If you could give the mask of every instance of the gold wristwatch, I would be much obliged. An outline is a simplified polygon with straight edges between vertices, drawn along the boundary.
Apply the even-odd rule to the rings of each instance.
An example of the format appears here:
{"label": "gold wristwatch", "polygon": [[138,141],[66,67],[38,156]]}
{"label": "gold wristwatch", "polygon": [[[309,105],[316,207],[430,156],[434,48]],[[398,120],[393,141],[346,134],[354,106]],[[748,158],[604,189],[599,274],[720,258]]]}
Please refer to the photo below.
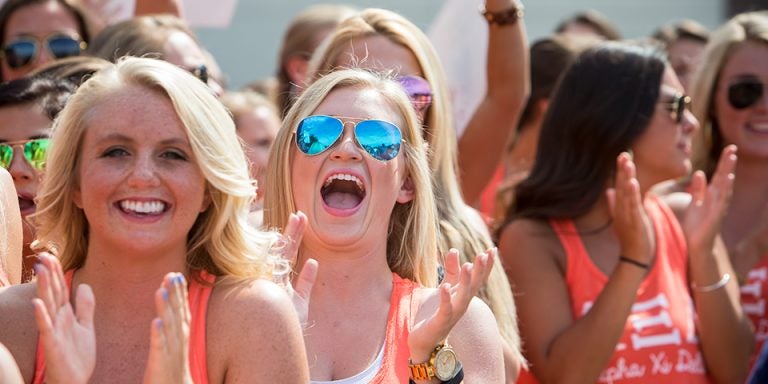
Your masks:
{"label": "gold wristwatch", "polygon": [[412,380],[430,380],[434,377],[441,381],[447,381],[456,376],[457,372],[460,368],[460,363],[456,354],[452,347],[446,341],[436,346],[427,362],[416,364],[409,360],[409,366],[411,373]]}

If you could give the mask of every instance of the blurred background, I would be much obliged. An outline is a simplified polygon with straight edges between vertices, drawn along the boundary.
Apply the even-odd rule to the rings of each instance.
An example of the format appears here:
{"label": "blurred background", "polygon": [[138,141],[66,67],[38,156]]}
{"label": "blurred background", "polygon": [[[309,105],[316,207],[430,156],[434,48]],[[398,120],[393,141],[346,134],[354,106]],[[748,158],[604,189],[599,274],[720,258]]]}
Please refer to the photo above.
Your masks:
{"label": "blurred background", "polygon": [[[216,57],[225,73],[230,88],[237,88],[249,82],[272,75],[277,61],[277,52],[284,29],[294,15],[306,6],[324,2],[308,0],[230,0],[234,3],[228,27],[212,27],[196,26],[195,30],[204,44]],[[537,0],[523,2],[526,7],[525,20],[530,40],[549,34],[560,21],[572,13],[587,9],[595,9],[604,14],[616,24],[625,38],[637,38],[647,36],[657,27],[667,22],[685,18],[691,18],[710,28],[714,28],[739,10],[768,8],[768,0],[733,0]],[[482,0],[349,0],[338,2],[362,8],[369,7],[385,8],[399,12],[427,31],[443,7],[452,2],[467,2],[479,5]],[[203,0],[203,9],[213,6],[213,1]],[[465,17],[480,19],[479,13],[471,13]],[[190,20],[195,24],[202,24],[194,19],[199,16],[190,14]],[[189,4],[195,0],[187,0]]]}

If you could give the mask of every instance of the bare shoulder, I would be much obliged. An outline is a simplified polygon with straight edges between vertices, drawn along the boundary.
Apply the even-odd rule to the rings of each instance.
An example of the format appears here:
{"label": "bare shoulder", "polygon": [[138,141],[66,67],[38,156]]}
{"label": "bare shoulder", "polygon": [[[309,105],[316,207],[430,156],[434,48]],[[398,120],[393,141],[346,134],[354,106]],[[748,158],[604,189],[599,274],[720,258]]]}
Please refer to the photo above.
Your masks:
{"label": "bare shoulder", "polygon": [[10,351],[17,363],[25,379],[30,380],[34,369],[34,364],[38,335],[34,315],[34,308],[31,300],[36,297],[36,283],[28,283],[8,287],[0,290],[0,340]]}
{"label": "bare shoulder", "polygon": [[[565,262],[565,256],[560,241],[548,222],[540,220],[526,219],[516,219],[505,226],[501,231],[499,238],[499,254],[508,276],[512,278],[514,270],[519,270],[523,267],[527,270],[532,269],[531,263],[545,263],[550,264],[555,261],[560,269],[564,268]],[[551,257],[541,257],[546,253]]]}
{"label": "bare shoulder", "polygon": [[286,381],[285,372],[297,372],[297,383],[304,379],[302,372],[308,371],[301,327],[299,320],[289,296],[284,289],[269,281],[262,280],[243,282],[220,282],[214,287],[208,307],[206,330],[207,349],[209,372],[209,377],[215,382],[249,382],[258,377],[265,382]]}

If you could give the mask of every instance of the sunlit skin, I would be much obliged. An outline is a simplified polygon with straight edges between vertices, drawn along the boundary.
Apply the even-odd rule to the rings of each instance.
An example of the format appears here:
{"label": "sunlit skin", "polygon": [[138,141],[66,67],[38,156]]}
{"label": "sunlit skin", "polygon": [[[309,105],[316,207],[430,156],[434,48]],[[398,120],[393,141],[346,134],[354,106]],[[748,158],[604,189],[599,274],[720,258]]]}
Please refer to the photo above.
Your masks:
{"label": "sunlit skin", "polygon": [[[714,101],[714,119],[718,121],[719,129],[727,144],[736,144],[739,149],[739,158],[743,161],[750,159],[759,159],[768,160],[768,97],[765,92],[768,84],[768,67],[764,64],[768,62],[768,44],[752,42],[747,42],[735,48],[733,53],[721,71]],[[743,109],[736,109],[731,106],[728,100],[728,86],[747,76],[754,77],[763,83],[763,97],[750,107]]]}
{"label": "sunlit skin", "polygon": [[[378,119],[401,125],[401,119],[375,91],[358,91],[351,89],[343,88],[331,92],[313,113],[341,117],[345,124],[345,130],[339,143],[314,157],[305,155],[292,145],[293,166],[292,179],[296,208],[308,214],[309,223],[304,238],[304,244],[321,243],[331,250],[340,246],[346,247],[362,241],[386,243],[388,223],[380,218],[390,216],[405,177],[405,167],[401,155],[387,162],[377,161],[356,144],[351,123],[366,119]],[[350,216],[340,217],[328,210],[324,203],[320,191],[329,176],[338,172],[352,174],[360,179],[366,191],[357,211]]]}
{"label": "sunlit skin", "polygon": [[[198,216],[207,206],[205,180],[196,162],[184,127],[167,98],[142,88],[129,88],[94,109],[86,122],[87,128],[83,140],[80,167],[78,171],[79,187],[75,192],[75,202],[84,212],[90,224],[89,239],[89,251],[106,250],[116,248],[135,251],[135,255],[141,255],[144,249],[165,249],[171,254],[186,255],[186,237]],[[156,209],[148,214],[140,212],[135,203],[150,205],[154,203]]]}
{"label": "sunlit skin", "polygon": [[[24,156],[22,147],[16,146],[14,150],[13,157],[8,171],[12,177],[18,198],[19,206],[24,222],[23,228],[24,246],[23,255],[32,255],[28,245],[34,240],[35,234],[34,227],[26,217],[36,212],[36,207],[34,200],[43,174],[31,165]],[[40,107],[34,104],[23,104],[15,106],[0,108],[0,142],[9,142],[39,138],[44,138],[49,136],[52,122],[44,113]],[[32,269],[36,261],[35,258],[25,258],[22,276],[26,280],[32,277]]]}
{"label": "sunlit skin", "polygon": [[[53,33],[61,33],[77,39],[81,39],[77,21],[71,13],[56,1],[47,1],[42,3],[25,6],[16,10],[8,20],[4,33],[4,44],[8,43],[19,37],[31,37],[37,39],[38,43]],[[14,69],[8,66],[6,60],[0,60],[2,71],[2,80],[7,81],[21,77],[33,70],[55,59],[49,52],[47,46],[42,49],[38,49],[37,57],[28,65]]]}
{"label": "sunlit skin", "polygon": [[699,128],[699,124],[691,112],[686,109],[681,122],[677,123],[675,116],[670,112],[668,102],[672,100],[676,94],[684,94],[684,89],[676,77],[673,70],[668,66],[665,70],[662,81],[659,99],[648,127],[632,146],[634,161],[638,165],[637,174],[638,179],[642,185],[652,185],[663,181],[677,178],[688,174],[692,167],[690,158],[693,133]]}

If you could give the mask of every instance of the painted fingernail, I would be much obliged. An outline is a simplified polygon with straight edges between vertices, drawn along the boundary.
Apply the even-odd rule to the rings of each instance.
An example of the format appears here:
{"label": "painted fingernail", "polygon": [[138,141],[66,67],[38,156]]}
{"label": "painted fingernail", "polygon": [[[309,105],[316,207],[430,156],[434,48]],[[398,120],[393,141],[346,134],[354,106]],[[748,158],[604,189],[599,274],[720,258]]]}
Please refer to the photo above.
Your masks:
{"label": "painted fingernail", "polygon": [[162,290],[162,294],[164,301],[168,301],[169,297],[168,290],[164,288]]}

